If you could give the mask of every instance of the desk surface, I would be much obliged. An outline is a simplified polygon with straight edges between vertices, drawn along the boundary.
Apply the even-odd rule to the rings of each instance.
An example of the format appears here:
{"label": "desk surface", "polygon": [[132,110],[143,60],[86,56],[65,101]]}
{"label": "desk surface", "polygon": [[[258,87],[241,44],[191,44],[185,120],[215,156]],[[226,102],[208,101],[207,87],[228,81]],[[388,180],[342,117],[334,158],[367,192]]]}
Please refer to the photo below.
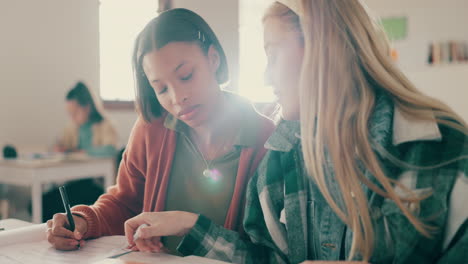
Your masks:
{"label": "desk surface", "polygon": [[[4,220],[0,220],[0,228],[5,228],[6,230],[19,229],[14,231],[14,238],[19,238],[19,240],[15,241],[8,240],[8,243],[19,244],[24,243],[37,242],[43,244],[34,245],[35,249],[40,248],[40,254],[71,254],[78,258],[80,253],[87,254],[100,254],[99,249],[95,250],[91,250],[89,253],[77,251],[73,252],[51,252],[47,253],[48,248],[51,246],[45,242],[45,236],[46,224],[37,225],[17,219],[6,219]],[[92,262],[95,263],[104,264],[119,263],[123,264],[148,263],[175,263],[193,264],[197,263],[210,264],[227,264],[225,262],[194,256],[182,257],[163,254],[156,256],[154,254],[150,254],[139,252],[132,252],[116,259],[104,259],[100,262]],[[97,243],[103,239],[107,242],[100,242],[100,248],[113,247],[116,245],[121,245],[122,241],[126,241],[124,236],[115,236],[113,237],[104,237],[94,240],[90,240],[87,246],[91,245],[93,243]],[[12,234],[11,232],[7,232],[3,238],[7,239],[7,233]],[[28,228],[20,228],[20,227],[31,226]],[[40,263],[44,263],[44,261],[39,259]],[[5,242],[5,240],[0,239],[0,242]],[[0,236],[2,236],[2,231],[0,231]],[[163,262],[156,262],[159,260]]]}
{"label": "desk surface", "polygon": [[32,223],[16,219],[11,219],[13,218],[9,219],[0,220],[0,228],[4,228],[6,230],[10,230],[27,226],[29,226],[33,225]]}
{"label": "desk surface", "polygon": [[6,160],[0,161],[0,184],[6,184],[30,187],[32,204],[33,217],[32,219],[34,223],[42,223],[42,186],[45,184],[56,183],[60,184],[66,181],[76,180],[88,178],[104,178],[104,184],[106,188],[112,185],[115,181],[115,169],[114,160],[108,158],[68,159],[58,160],[41,159],[35,160]]}

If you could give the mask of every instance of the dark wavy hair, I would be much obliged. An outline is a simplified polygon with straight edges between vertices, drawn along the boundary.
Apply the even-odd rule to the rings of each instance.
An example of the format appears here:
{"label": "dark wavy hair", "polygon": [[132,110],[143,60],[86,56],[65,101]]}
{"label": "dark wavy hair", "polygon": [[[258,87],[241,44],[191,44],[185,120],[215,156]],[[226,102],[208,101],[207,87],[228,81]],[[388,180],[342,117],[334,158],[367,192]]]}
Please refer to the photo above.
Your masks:
{"label": "dark wavy hair", "polygon": [[216,79],[221,86],[229,81],[229,74],[225,52],[214,32],[203,18],[192,11],[182,8],[178,8],[163,12],[149,22],[138,36],[135,43],[132,59],[136,90],[136,103],[138,111],[145,121],[149,122],[153,118],[160,117],[164,110],[160,104],[153,89],[143,71],[142,62],[144,56],[151,51],[159,49],[172,42],[186,42],[197,43],[206,55],[211,45],[219,52],[220,60],[220,65],[216,73]]}

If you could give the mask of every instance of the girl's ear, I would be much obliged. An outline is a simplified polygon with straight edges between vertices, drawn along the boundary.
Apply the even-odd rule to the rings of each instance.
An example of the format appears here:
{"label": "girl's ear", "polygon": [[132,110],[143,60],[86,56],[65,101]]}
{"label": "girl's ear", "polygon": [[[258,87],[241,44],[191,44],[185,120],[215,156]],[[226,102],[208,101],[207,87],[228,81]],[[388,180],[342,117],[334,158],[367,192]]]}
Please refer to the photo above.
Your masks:
{"label": "girl's ear", "polygon": [[217,73],[218,69],[220,66],[220,56],[214,45],[210,45],[207,56],[209,61],[209,65],[211,69],[211,71],[215,74]]}

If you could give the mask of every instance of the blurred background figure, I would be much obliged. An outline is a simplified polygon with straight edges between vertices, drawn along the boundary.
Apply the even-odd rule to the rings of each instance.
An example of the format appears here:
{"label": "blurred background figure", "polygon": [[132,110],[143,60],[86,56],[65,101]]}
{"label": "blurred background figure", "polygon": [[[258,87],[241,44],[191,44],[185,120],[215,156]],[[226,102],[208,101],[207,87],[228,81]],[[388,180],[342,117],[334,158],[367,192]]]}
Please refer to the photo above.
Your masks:
{"label": "blurred background figure", "polygon": [[117,132],[110,122],[104,117],[102,110],[98,109],[99,103],[94,97],[92,93],[84,83],[79,82],[66,94],[66,109],[72,122],[65,130],[54,150],[61,152],[82,152],[95,157],[112,157],[116,154],[117,136]]}
{"label": "blurred background figure", "polygon": [[[74,155],[78,153],[83,154],[84,157],[89,156],[89,158],[112,158],[116,157],[117,151],[116,147],[118,138],[116,130],[103,113],[99,99],[95,97],[90,89],[82,82],[78,82],[66,95],[66,110],[72,122],[65,130],[54,150],[59,152],[63,152]],[[85,179],[66,182],[65,184],[70,195],[71,205],[84,204],[93,204],[104,191],[102,179]],[[48,191],[43,194],[43,221],[50,219],[56,213],[64,211],[57,185],[55,185]]]}

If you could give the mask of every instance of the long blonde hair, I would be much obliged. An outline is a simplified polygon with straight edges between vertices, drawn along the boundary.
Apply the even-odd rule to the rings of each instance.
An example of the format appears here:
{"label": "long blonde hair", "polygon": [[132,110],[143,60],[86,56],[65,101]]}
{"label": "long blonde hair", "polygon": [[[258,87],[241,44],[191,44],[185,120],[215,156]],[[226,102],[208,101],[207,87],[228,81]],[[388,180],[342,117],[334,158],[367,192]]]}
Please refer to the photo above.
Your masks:
{"label": "long blonde hair", "polygon": [[[302,0],[301,24],[305,43],[305,53],[301,76],[300,91],[301,132],[305,165],[308,172],[315,181],[328,203],[337,214],[353,231],[353,237],[350,260],[358,251],[364,260],[369,260],[372,255],[374,242],[374,232],[366,195],[362,188],[362,182],[378,194],[394,201],[414,227],[424,236],[429,237],[432,229],[416,217],[404,206],[404,202],[417,203],[427,197],[417,197],[410,192],[409,198],[399,197],[393,188],[395,184],[408,192],[408,189],[386,176],[372,147],[368,125],[376,101],[376,89],[382,89],[407,118],[418,120],[434,120],[467,134],[465,122],[446,105],[439,101],[423,94],[397,69],[391,58],[388,42],[377,23],[369,14],[365,6],[358,0]],[[325,159],[325,148],[332,161],[334,173],[341,192],[342,206],[331,196],[324,169]],[[275,2],[266,13],[270,15],[278,15],[284,6]],[[364,175],[360,163],[374,176],[381,188],[369,181]],[[400,166],[412,166],[387,153],[385,157]],[[286,19],[287,24],[292,21]]]}

